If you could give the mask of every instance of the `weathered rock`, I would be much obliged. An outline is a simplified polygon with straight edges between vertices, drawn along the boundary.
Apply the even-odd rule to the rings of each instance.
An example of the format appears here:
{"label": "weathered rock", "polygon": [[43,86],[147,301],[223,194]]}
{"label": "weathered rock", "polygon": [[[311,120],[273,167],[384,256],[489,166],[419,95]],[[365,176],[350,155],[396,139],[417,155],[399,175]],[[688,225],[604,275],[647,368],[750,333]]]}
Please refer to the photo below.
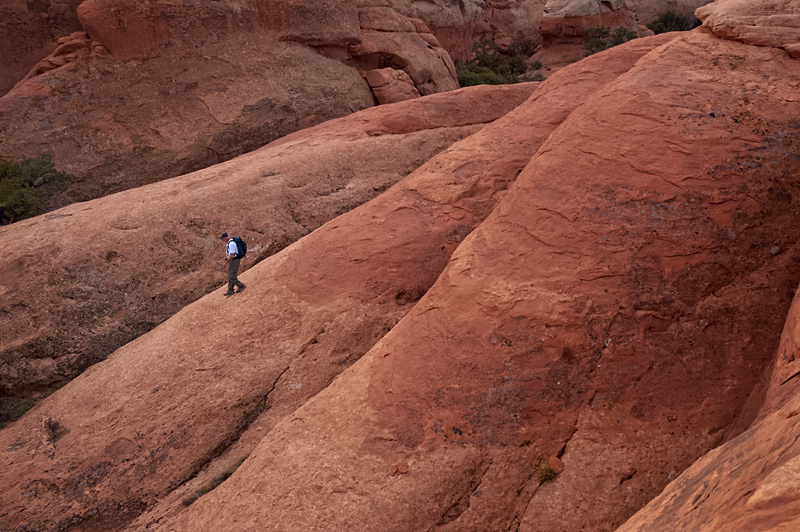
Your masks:
{"label": "weathered rock", "polygon": [[[454,66],[445,52],[429,34],[418,35],[415,23],[395,13],[392,17],[402,32],[361,30],[357,4],[319,0],[308,2],[181,2],[174,0],[123,1],[87,0],[79,7],[80,18],[91,40],[74,36],[36,66],[25,81],[0,100],[0,155],[9,158],[51,153],[58,168],[77,177],[65,194],[46,207],[51,208],[175,176],[227,160],[293,131],[374,105],[375,99],[359,68],[373,69],[386,57],[418,83],[417,91],[426,94],[457,88]],[[362,63],[348,51],[363,41],[366,56]],[[367,14],[364,19],[370,28],[376,27]]]}
{"label": "weathered rock", "polygon": [[695,10],[699,7],[713,2],[713,0],[624,0],[629,9],[635,13],[638,21],[643,24],[648,24],[654,21],[660,16],[668,11],[686,16],[693,16]]}
{"label": "weathered rock", "polygon": [[[220,281],[218,232],[235,227],[251,244],[250,256],[254,262],[272,254],[331,219],[376,195],[451,143],[473,132],[479,125],[496,119],[523,101],[533,88],[529,85],[512,88],[463,91],[394,108],[366,113],[319,126],[300,139],[289,136],[229,166],[219,166],[162,187],[136,190],[104,201],[82,204],[0,228],[0,241],[6,251],[0,259],[1,312],[7,325],[0,330],[0,393],[10,395],[72,377],[90,364],[103,359],[116,348],[138,336],[214,288]],[[503,97],[487,104],[480,100],[489,92]],[[113,119],[98,121],[98,127],[113,127]],[[238,179],[227,182],[222,178],[233,173]],[[22,239],[28,243],[23,248],[13,244]],[[134,207],[120,210],[119,201]]]}
{"label": "weathered rock", "polygon": [[[724,41],[703,30],[684,34],[640,59],[633,68],[582,103],[548,138],[492,214],[458,246],[441,277],[404,319],[347,372],[273,429],[234,476],[164,528],[173,531],[215,528],[235,520],[240,529],[417,530],[613,530],[665,487],[669,480],[714,446],[744,430],[756,415],[748,400],[769,365],[800,273],[800,235],[795,204],[800,190],[800,148],[795,141],[800,110],[786,104],[800,82],[798,64],[782,50]],[[297,291],[314,301],[331,296],[311,265],[297,277]],[[561,455],[565,468],[555,481],[540,486],[534,473],[540,456]],[[338,268],[341,292],[361,297],[355,280]],[[634,41],[589,59],[610,61],[639,42]],[[535,95],[516,115],[542,103]],[[367,264],[369,254],[342,255]],[[409,465],[407,474],[392,475],[399,463]]]}
{"label": "weathered rock", "polygon": [[[442,427],[452,437],[452,446],[404,447],[408,435],[394,433],[370,397],[374,394],[391,394],[396,391],[381,384],[386,374],[371,371],[395,357],[405,358],[405,352],[389,348],[391,333],[373,348],[368,360],[363,360],[276,428],[276,434],[265,439],[230,481],[199,501],[173,522],[159,522],[166,530],[184,530],[217,526],[207,508],[224,499],[216,517],[246,529],[310,529],[320,525],[328,529],[417,530],[448,523],[468,529],[504,529],[521,503],[514,495],[534,473],[540,445],[494,448],[488,457],[470,443],[469,423]],[[672,38],[668,36],[641,41],[569,67],[541,84],[527,104],[432,161],[451,169],[438,178],[435,168],[424,167],[398,185],[420,192],[446,209],[462,203],[464,190],[481,191],[503,175],[486,169],[487,161],[501,161],[525,139],[542,140],[587,96],[628,68],[647,50]],[[293,292],[309,303],[332,305],[341,300],[372,300],[374,287],[396,279],[373,265],[389,261],[391,273],[419,269],[429,273],[428,261],[417,261],[410,242],[439,242],[443,252],[458,244],[447,238],[427,236],[448,218],[432,215],[417,203],[411,210],[396,198],[379,212],[374,228],[355,231],[365,243],[340,245],[334,235],[347,235],[349,214],[310,236],[321,240],[303,240],[297,247],[294,264],[281,266],[281,277],[286,276]],[[442,339],[431,329],[423,328],[415,340],[426,344],[427,353],[421,358],[438,359],[448,355],[431,344]],[[400,370],[398,376],[411,387],[416,380],[424,381],[428,362],[414,361],[417,366]],[[463,379],[458,365],[452,365],[455,379],[441,383],[441,389],[472,386],[469,379]],[[468,515],[455,521],[465,507],[464,489],[477,492]],[[325,495],[304,475],[321,473],[325,475]],[[409,316],[412,325],[419,316],[436,310],[416,306]],[[503,486],[478,485],[483,475]],[[270,508],[263,514],[248,513],[244,508]],[[435,400],[424,411],[448,406]],[[398,294],[408,293],[409,282],[402,281]],[[369,219],[371,203],[358,216]],[[286,455],[281,447],[291,441],[291,451]],[[469,216],[476,208],[468,207],[463,214]],[[331,423],[323,427],[319,415]],[[513,460],[526,460],[528,468]],[[350,261],[352,268],[337,267]],[[399,230],[412,226],[410,234]],[[398,463],[408,468],[401,474]],[[396,254],[383,246],[397,248]],[[443,189],[434,183],[448,183]],[[440,521],[443,513],[452,517]]]}
{"label": "weathered rock", "polygon": [[420,96],[411,79],[404,71],[397,70],[390,68],[371,70],[367,75],[367,80],[372,90],[380,104],[394,103],[415,98]]}
{"label": "weathered rock", "polygon": [[596,0],[548,0],[545,6],[540,25],[540,32],[545,43],[549,44],[556,40],[575,38],[584,39],[589,29],[602,26],[613,28],[623,27],[631,31],[638,31],[635,13],[629,9],[623,0],[606,1]]}
{"label": "weathered rock", "polygon": [[695,12],[704,25],[720,37],[735,40],[754,45],[786,48],[793,56],[797,58],[797,48],[800,44],[800,0],[718,0],[712,4],[700,8]]}
{"label": "weathered rock", "polygon": [[[127,520],[175,486],[191,478],[202,465],[234,441],[266,409],[265,424],[272,424],[318,391],[374,344],[432,284],[457,244],[488,212],[543,138],[523,135],[499,156],[509,137],[483,135],[463,146],[451,148],[376,201],[341,218],[242,275],[249,289],[238,299],[223,298],[221,290],[190,307],[89,370],[0,433],[0,449],[15,449],[3,457],[3,517],[11,528],[76,524],[109,528]],[[406,164],[445,147],[482,117],[494,116],[531,91],[532,86],[481,87],[379,108],[293,135],[244,157],[198,173],[99,200],[3,229],[2,238],[13,238],[6,229],[51,234],[29,224],[74,225],[68,232],[78,239],[58,251],[84,250],[78,260],[94,260],[74,273],[84,282],[126,282],[127,297],[165,277],[163,268],[151,269],[159,260],[174,273],[162,286],[177,290],[190,279],[209,279],[214,275],[197,266],[215,264],[222,275],[217,232],[231,225],[198,213],[219,212],[224,218],[238,213],[255,258],[262,254],[272,229],[273,210],[289,211],[294,217],[313,216],[324,205],[307,176],[343,174],[343,182],[319,182],[323,194],[350,196],[355,188],[382,188],[375,162],[385,165],[386,173],[398,177],[411,170]],[[32,502],[22,492],[64,466],[63,480],[39,489]],[[140,284],[135,274],[114,270],[132,261],[157,275]],[[42,426],[43,417],[65,429],[54,448]],[[320,265],[330,274],[329,291],[309,293],[307,288],[320,283]],[[221,362],[232,337],[242,339],[233,361]],[[263,190],[274,173],[284,185],[271,194]],[[311,200],[307,207],[281,203],[298,194]],[[87,474],[95,475],[88,492],[76,490]],[[101,439],[85,437],[96,432],[100,417],[106,417]],[[140,305],[127,303],[108,310],[123,313]],[[210,310],[216,325],[210,328],[201,316]],[[188,339],[161,343],[179,331]],[[358,265],[363,257],[382,257],[380,261]],[[137,388],[147,388],[137,409]],[[192,272],[180,275],[192,255]],[[111,266],[97,271],[104,254]],[[302,291],[306,271],[314,276]],[[129,257],[134,248],[148,257]],[[137,206],[137,211],[119,208],[121,204]],[[475,171],[464,173],[467,159]],[[110,228],[100,233],[91,223]],[[159,353],[158,343],[169,351]]]}
{"label": "weathered rock", "polygon": [[58,39],[66,34],[81,29],[75,10],[83,0],[42,0],[35,2],[27,2],[23,0],[8,0],[0,3],[0,96],[4,95],[18,82],[44,57],[48,55],[56,48]]}
{"label": "weathered rock", "polygon": [[438,40],[453,59],[465,60],[471,57],[473,43],[485,40],[506,44],[515,41],[525,41],[535,44],[540,41],[538,28],[545,0],[468,0],[460,2],[451,2],[447,0],[428,0],[424,1],[408,0],[373,0],[373,2],[391,6],[404,15],[423,20],[429,27]]}
{"label": "weathered rock", "polygon": [[413,82],[420,94],[424,95],[451,90],[458,87],[454,64],[445,51],[441,48],[432,55],[430,45],[422,37],[415,33],[405,33],[374,31],[363,31],[360,43],[350,47],[351,54],[373,69],[388,67],[405,71]]}
{"label": "weathered rock", "polygon": [[678,531],[711,530],[794,530],[800,528],[800,447],[797,442],[800,438],[800,362],[796,356],[800,340],[800,294],[798,292],[788,316],[775,362],[776,366],[768,383],[767,398],[756,422],[747,431],[701,458],[675,480],[656,498],[619,528],[619,532],[667,529]]}

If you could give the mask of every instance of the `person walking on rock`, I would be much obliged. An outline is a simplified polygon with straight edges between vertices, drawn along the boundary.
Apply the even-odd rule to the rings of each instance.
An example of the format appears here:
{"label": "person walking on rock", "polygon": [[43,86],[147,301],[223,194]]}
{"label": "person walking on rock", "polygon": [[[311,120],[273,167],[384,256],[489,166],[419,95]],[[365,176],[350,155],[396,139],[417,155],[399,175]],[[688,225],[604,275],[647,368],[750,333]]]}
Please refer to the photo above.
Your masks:
{"label": "person walking on rock", "polygon": [[[239,250],[237,244],[227,233],[223,233],[220,238],[221,239],[226,241],[226,258],[225,265],[227,266],[228,274],[228,291],[223,295],[229,296],[242,291],[247,287],[237,278],[240,261]],[[238,292],[234,292],[234,286],[238,287]]]}

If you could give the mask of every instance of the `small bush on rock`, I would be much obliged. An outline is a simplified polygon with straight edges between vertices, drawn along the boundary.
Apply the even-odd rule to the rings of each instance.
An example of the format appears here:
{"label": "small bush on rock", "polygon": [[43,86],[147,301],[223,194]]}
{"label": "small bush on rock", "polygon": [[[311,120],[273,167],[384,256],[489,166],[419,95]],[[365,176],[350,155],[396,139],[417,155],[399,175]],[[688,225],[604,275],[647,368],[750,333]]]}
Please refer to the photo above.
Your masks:
{"label": "small bush on rock", "polygon": [[462,87],[484,84],[506,84],[519,82],[520,75],[525,74],[527,67],[525,60],[532,54],[533,44],[526,41],[515,41],[505,49],[490,41],[486,40],[473,44],[474,58],[466,62],[457,64],[457,73],[459,84]]}
{"label": "small bush on rock", "polygon": [[553,468],[553,467],[546,463],[541,463],[538,469],[538,478],[540,483],[542,484],[553,481],[557,478],[558,474]]}
{"label": "small bush on rock", "polygon": [[39,214],[44,200],[62,190],[71,179],[67,174],[56,171],[50,155],[42,154],[34,158],[23,158],[20,162],[10,161],[0,158],[0,225],[12,223]]}
{"label": "small bush on rock", "polygon": [[587,39],[584,44],[584,48],[587,56],[618,45],[631,40],[637,38],[636,32],[630,31],[623,27],[616,28],[613,32],[607,27],[590,28],[587,32]]}
{"label": "small bush on rock", "polygon": [[701,22],[695,17],[687,15],[682,15],[672,11],[668,11],[663,13],[653,22],[646,26],[656,34],[674,31],[688,31],[698,26]]}

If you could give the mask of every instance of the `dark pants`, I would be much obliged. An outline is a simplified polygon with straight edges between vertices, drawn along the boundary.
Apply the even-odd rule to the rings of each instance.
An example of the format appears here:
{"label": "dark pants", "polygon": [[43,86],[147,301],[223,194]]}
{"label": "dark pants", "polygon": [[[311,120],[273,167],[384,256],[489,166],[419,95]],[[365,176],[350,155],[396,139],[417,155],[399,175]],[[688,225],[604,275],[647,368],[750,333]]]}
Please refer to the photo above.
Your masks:
{"label": "dark pants", "polygon": [[237,276],[240,262],[240,258],[233,258],[228,264],[228,291],[232,292],[235,286],[239,287],[239,290],[243,289],[246,286],[238,280]]}

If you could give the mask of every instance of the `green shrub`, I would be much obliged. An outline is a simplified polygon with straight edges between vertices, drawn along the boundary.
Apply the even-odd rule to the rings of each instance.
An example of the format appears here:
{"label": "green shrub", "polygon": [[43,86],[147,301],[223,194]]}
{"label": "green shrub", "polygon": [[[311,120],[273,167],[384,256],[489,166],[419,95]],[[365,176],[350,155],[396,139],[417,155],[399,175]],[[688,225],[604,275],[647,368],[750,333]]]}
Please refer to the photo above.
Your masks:
{"label": "green shrub", "polygon": [[24,413],[35,405],[35,401],[28,397],[7,397],[3,398],[0,398],[0,429],[4,428],[7,424],[20,418]]}
{"label": "green shrub", "polygon": [[505,49],[501,49],[498,45],[488,40],[473,44],[474,58],[464,63],[457,64],[457,74],[460,87],[484,84],[506,84],[519,82],[519,77],[526,72],[527,68],[525,61],[532,53],[533,43],[526,41],[515,41]]}
{"label": "green shrub", "polygon": [[70,180],[69,175],[56,171],[50,155],[42,154],[33,158],[23,158],[20,162],[10,161],[0,158],[0,225],[11,223],[39,214],[44,200],[62,190]]}
{"label": "green shrub", "polygon": [[653,22],[646,26],[656,34],[674,31],[688,31],[698,26],[700,22],[696,17],[687,15],[682,15],[672,11],[668,11],[663,13]]}
{"label": "green shrub", "polygon": [[612,33],[609,27],[596,27],[590,28],[587,32],[587,39],[584,44],[584,48],[587,56],[618,45],[631,40],[637,38],[636,32],[630,31],[623,27],[616,28]]}

